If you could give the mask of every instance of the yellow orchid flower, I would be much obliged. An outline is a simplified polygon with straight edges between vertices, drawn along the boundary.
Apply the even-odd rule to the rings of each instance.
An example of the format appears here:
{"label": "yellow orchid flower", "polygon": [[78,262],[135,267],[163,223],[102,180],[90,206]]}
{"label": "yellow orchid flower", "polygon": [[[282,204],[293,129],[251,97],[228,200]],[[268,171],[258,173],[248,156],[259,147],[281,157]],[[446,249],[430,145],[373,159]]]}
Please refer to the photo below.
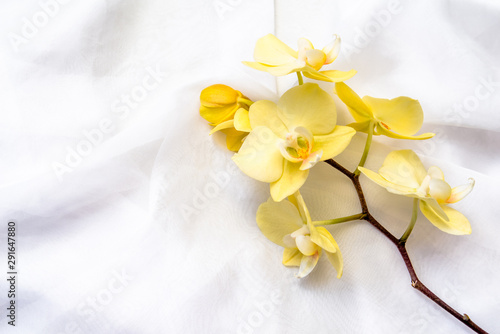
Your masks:
{"label": "yellow orchid flower", "polygon": [[200,115],[209,122],[211,126],[216,126],[228,120],[232,119],[236,111],[240,108],[244,108],[248,109],[248,104],[252,102],[240,92],[228,86],[221,84],[215,84],[203,89],[200,95]]}
{"label": "yellow orchid flower", "polygon": [[320,88],[317,84],[308,83],[290,89],[280,98],[278,104],[265,100],[258,101],[252,104],[248,112],[240,110],[235,115],[234,123],[237,130],[251,130],[238,153],[234,155],[232,159],[245,174],[260,181],[270,183],[271,196],[276,201],[280,201],[296,192],[306,181],[309,171],[317,162],[327,160],[341,153],[348,145],[355,132],[351,127],[336,125],[336,111],[334,102],[332,97]]}
{"label": "yellow orchid flower", "polygon": [[249,106],[252,102],[240,92],[228,86],[221,84],[216,84],[203,89],[200,95],[200,115],[210,123],[215,128],[209,133],[212,134],[218,131],[222,131],[226,136],[226,145],[229,150],[237,152],[241,146],[243,140],[248,133],[236,130],[233,124],[233,117],[238,109],[248,110]]}
{"label": "yellow orchid flower", "polygon": [[255,62],[243,61],[244,64],[255,69],[267,72],[275,76],[280,76],[289,74],[295,72],[303,72],[305,76],[313,79],[332,82],[340,82],[348,79],[355,75],[357,71],[353,70],[347,72],[335,70],[319,71],[324,65],[332,63],[337,57],[340,51],[340,38],[336,34],[334,41],[321,50],[315,49],[310,41],[304,38],[299,39],[298,44],[298,52],[292,49],[272,34],[268,34],[257,41],[254,53]]}
{"label": "yellow orchid flower", "polygon": [[343,83],[335,83],[335,89],[338,96],[347,106],[350,112],[357,122],[347,125],[352,127],[358,131],[367,133],[372,130],[374,135],[384,135],[392,138],[420,140],[432,138],[434,133],[426,133],[416,136],[412,136],[419,131],[423,123],[423,112],[420,103],[416,100],[406,97],[399,97],[389,100],[365,96],[361,99],[350,87]]}
{"label": "yellow orchid flower", "polygon": [[428,220],[438,228],[445,232],[456,235],[471,234],[471,229],[470,224],[466,217],[458,211],[447,206],[449,204],[456,203],[470,193],[474,186],[474,181],[471,177],[469,184],[464,185],[453,188],[445,181],[443,172],[438,167],[434,166],[430,167],[427,171],[418,156],[411,150],[401,150],[391,152],[386,158],[378,174],[366,168],[358,167],[361,172],[371,180],[388,190],[389,192],[419,199],[419,206],[421,211]]}
{"label": "yellow orchid flower", "polygon": [[342,255],[338,246],[331,234],[326,228],[319,226],[315,226],[311,219],[310,215],[302,197],[298,191],[293,196],[289,197],[289,201],[274,202],[271,198],[265,203],[261,204],[257,212],[257,224],[264,235],[271,241],[280,246],[284,247],[283,262],[284,266],[299,266],[299,271],[296,277],[301,278],[306,276],[315,268],[323,249],[329,260],[336,270],[338,279],[342,276],[343,264]]}

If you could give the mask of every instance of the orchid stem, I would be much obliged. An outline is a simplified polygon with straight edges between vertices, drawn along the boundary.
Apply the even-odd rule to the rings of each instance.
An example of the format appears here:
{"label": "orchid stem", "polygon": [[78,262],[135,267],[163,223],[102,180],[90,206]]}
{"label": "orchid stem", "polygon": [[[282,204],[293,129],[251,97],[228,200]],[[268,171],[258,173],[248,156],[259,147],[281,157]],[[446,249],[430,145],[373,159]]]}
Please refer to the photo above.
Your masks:
{"label": "orchid stem", "polygon": [[362,213],[358,214],[339,218],[331,219],[332,220],[315,221],[314,224],[315,226],[322,225],[330,225],[342,223],[352,221],[359,220],[363,219],[366,215]]}
{"label": "orchid stem", "polygon": [[302,85],[303,83],[303,79],[302,75],[300,71],[297,71],[299,72],[295,72],[297,73],[298,81],[299,85]]}
{"label": "orchid stem", "polygon": [[413,229],[415,225],[417,219],[418,213],[418,207],[419,199],[415,198],[414,197],[413,204],[413,208],[411,220],[406,230],[399,240],[399,243],[404,245],[405,244]]}
{"label": "orchid stem", "polygon": [[[473,322],[467,314],[461,314],[441,299],[422,283],[418,277],[412,264],[406,248],[406,243],[401,241],[406,241],[405,236],[408,237],[416,221],[418,201],[414,202],[414,208],[411,221],[404,235],[399,239],[396,237],[384,227],[372,216],[368,209],[362,188],[359,179],[359,174],[352,173],[332,159],[324,161],[342,173],[351,180],[356,190],[362,210],[362,217],[358,218],[366,221],[369,223],[391,241],[395,245],[403,260],[410,277],[412,287],[419,291],[428,298],[434,302],[462,323],[477,333],[484,334],[488,334],[483,329]],[[367,143],[364,154],[365,159],[361,159],[360,164],[364,163],[369,147],[369,142],[373,129],[371,125],[371,130],[368,135]]]}
{"label": "orchid stem", "polygon": [[[368,154],[370,149],[373,135],[374,127],[374,123],[375,122],[371,121],[369,127],[367,138],[362,156],[359,163],[358,162],[358,167],[363,167],[367,159]],[[355,177],[356,176],[360,174],[360,170],[356,169],[354,172]]]}

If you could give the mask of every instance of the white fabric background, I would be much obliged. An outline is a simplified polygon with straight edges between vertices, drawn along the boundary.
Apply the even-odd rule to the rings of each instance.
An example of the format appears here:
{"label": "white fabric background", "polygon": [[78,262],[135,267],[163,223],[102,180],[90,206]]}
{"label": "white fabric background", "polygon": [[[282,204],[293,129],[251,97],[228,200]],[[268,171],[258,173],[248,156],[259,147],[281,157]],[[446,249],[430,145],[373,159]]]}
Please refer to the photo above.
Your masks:
{"label": "white fabric background", "polygon": [[[295,270],[281,266],[281,249],[262,236],[255,223],[256,208],[269,197],[268,186],[246,177],[235,168],[221,136],[208,137],[209,126],[198,116],[199,92],[209,84],[224,83],[239,89],[252,99],[276,99],[296,82],[295,76],[278,79],[243,66],[239,61],[251,59],[256,40],[271,31],[293,48],[299,36],[309,38],[319,49],[328,43],[335,32],[343,37],[343,51],[333,68],[359,71],[348,83],[360,94],[389,98],[404,95],[419,99],[425,111],[424,130],[438,133],[431,142],[410,142],[376,138],[367,166],[377,170],[391,148],[415,148],[426,165],[440,165],[452,186],[465,183],[468,177],[476,178],[476,189],[456,207],[470,219],[474,233],[461,237],[443,234],[421,216],[407,246],[419,278],[440,297],[491,333],[500,332],[500,260],[498,195],[500,159],[500,60],[500,5],[495,1],[367,1],[229,0],[157,1],[69,1],[27,0],[0,4],[0,153],[0,263],[6,263],[6,222],[17,222],[18,268],[17,327],[8,326],[2,305],[0,331],[6,333],[470,333],[468,329],[410,287],[409,277],[396,249],[366,222],[356,222],[330,228],[344,255],[344,275],[339,281],[325,258],[308,278],[298,281],[293,276]],[[360,211],[349,181],[324,164],[315,167],[302,191],[314,219],[327,219]],[[369,207],[380,221],[397,235],[402,233],[410,216],[411,199],[395,196],[364,180]],[[359,135],[337,160],[353,169],[362,149],[364,135]],[[6,306],[6,279],[0,279],[0,301]],[[339,103],[339,120],[342,125],[352,120]],[[70,162],[69,170],[58,175],[53,166]],[[141,100],[125,101],[134,92]],[[71,151],[85,152],[81,160]],[[322,87],[331,92],[333,85],[324,83]],[[89,135],[95,144],[85,144]]]}

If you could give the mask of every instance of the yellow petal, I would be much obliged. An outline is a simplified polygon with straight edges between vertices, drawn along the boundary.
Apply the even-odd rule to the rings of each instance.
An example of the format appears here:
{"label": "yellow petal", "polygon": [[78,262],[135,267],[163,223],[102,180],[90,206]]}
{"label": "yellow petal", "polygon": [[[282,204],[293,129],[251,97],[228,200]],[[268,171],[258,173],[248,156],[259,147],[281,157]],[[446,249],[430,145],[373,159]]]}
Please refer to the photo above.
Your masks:
{"label": "yellow petal", "polygon": [[326,60],[326,56],[324,52],[320,50],[314,49],[310,50],[305,51],[306,60],[307,64],[317,71],[318,70],[324,65]]}
{"label": "yellow petal", "polygon": [[474,186],[475,182],[475,180],[471,178],[470,178],[468,184],[456,187],[452,189],[451,194],[451,195],[446,202],[449,203],[455,203],[459,201],[469,194],[472,190]]}
{"label": "yellow petal", "polygon": [[280,246],[287,248],[283,240],[285,236],[292,233],[303,226],[302,220],[296,207],[291,203],[289,201],[275,202],[271,199],[259,206],[256,217],[258,227],[269,240]]}
{"label": "yellow petal", "polygon": [[303,256],[301,252],[297,249],[285,248],[283,254],[283,258],[282,263],[286,266],[300,266],[301,260]]}
{"label": "yellow petal", "polygon": [[406,97],[398,97],[390,100],[388,99],[372,98],[374,97],[365,96],[362,100],[372,110],[373,114],[377,120],[385,124],[386,128],[399,134],[409,136],[415,134],[421,127],[423,123],[423,112],[419,101]]}
{"label": "yellow petal", "polygon": [[249,116],[249,111],[243,108],[239,108],[236,112],[234,116],[234,126],[236,130],[244,132],[250,132],[252,128],[251,128]]}
{"label": "yellow petal", "polygon": [[310,232],[311,237],[311,241],[325,250],[331,253],[336,253],[338,246],[336,242],[330,232],[325,228],[320,226],[316,228],[312,223],[308,224]]}
{"label": "yellow petal", "polygon": [[414,188],[408,187],[391,182],[386,179],[377,173],[366,168],[362,167],[358,167],[359,170],[372,181],[385,188],[390,192],[401,195],[410,196],[415,194],[416,189]]}
{"label": "yellow petal", "polygon": [[337,273],[337,278],[341,278],[341,277],[343,273],[343,259],[342,254],[340,250],[337,245],[337,250],[335,253],[325,252],[329,261],[333,266],[335,269]]}
{"label": "yellow petal", "polygon": [[432,133],[425,133],[420,135],[414,136],[408,136],[399,134],[388,130],[379,123],[375,130],[374,134],[379,135],[384,135],[391,138],[398,139],[419,140],[423,140],[432,138],[436,134]]}
{"label": "yellow petal", "polygon": [[361,132],[368,133],[370,129],[370,125],[373,126],[372,124],[372,120],[368,119],[370,120],[368,120],[361,122],[357,122],[348,124],[347,126],[351,127],[358,132]]}
{"label": "yellow petal", "polygon": [[431,179],[429,183],[429,195],[435,199],[436,199],[438,203],[444,203],[451,195],[452,190],[448,183],[443,180],[432,178]]}
{"label": "yellow petal", "polygon": [[300,62],[296,60],[295,61],[282,65],[276,66],[272,66],[256,62],[251,62],[243,61],[242,63],[250,67],[258,70],[267,72],[275,76],[281,76],[289,74],[295,72],[301,71],[307,68],[305,62]]}
{"label": "yellow petal", "polygon": [[420,196],[421,200],[420,202],[424,202],[427,209],[433,212],[433,214],[437,216],[442,220],[447,222],[449,221],[449,217],[448,217],[443,209],[443,206],[442,206],[438,203],[436,199],[430,197],[422,198]]}
{"label": "yellow petal", "polygon": [[337,125],[332,133],[326,135],[318,136],[314,136],[314,142],[312,150],[313,151],[323,150],[323,153],[321,157],[321,162],[332,158],[343,152],[350,142],[352,138],[356,132],[353,128],[346,126],[341,126]]}
{"label": "yellow petal", "polygon": [[283,172],[283,158],[277,145],[278,137],[267,127],[261,126],[256,128],[248,135],[238,153],[234,155],[232,159],[245,174],[257,180],[264,182],[273,182],[279,180]]}
{"label": "yellow petal", "polygon": [[314,71],[303,71],[304,76],[312,79],[330,82],[342,82],[349,79],[353,77],[357,72],[356,70],[345,71],[333,70],[329,70],[323,71],[318,72]]}
{"label": "yellow petal", "polygon": [[301,163],[293,163],[284,159],[284,165],[283,172],[281,176],[278,181],[270,183],[270,190],[272,198],[276,201],[281,201],[285,198],[295,193],[305,182],[308,176],[309,170],[300,170]]}
{"label": "yellow petal", "polygon": [[314,135],[322,135],[331,133],[335,127],[337,115],[333,98],[316,84],[307,83],[292,88],[283,94],[278,103],[278,115],[289,130],[293,129],[300,126],[307,128]]}
{"label": "yellow petal", "polygon": [[216,132],[221,130],[230,128],[234,128],[234,122],[233,120],[230,120],[223,122],[214,127],[210,132],[209,135],[211,135]]}
{"label": "yellow petal", "polygon": [[456,210],[449,207],[445,205],[441,205],[442,210],[444,211],[449,220],[447,221],[443,219],[424,201],[420,201],[420,208],[422,212],[431,223],[441,230],[447,233],[457,235],[463,235],[471,233],[471,227],[469,222],[465,216]]}
{"label": "yellow petal", "polygon": [[200,95],[200,102],[203,106],[208,107],[221,107],[232,104],[236,103],[238,98],[242,96],[240,92],[228,86],[221,84],[216,84],[203,89]]}
{"label": "yellow petal", "polygon": [[357,122],[363,122],[372,119],[373,115],[371,111],[357,94],[348,86],[342,82],[335,83],[335,89],[336,93],[341,100],[349,107],[350,112]]}
{"label": "yellow petal", "polygon": [[434,179],[445,180],[443,171],[438,167],[436,166],[432,166],[428,169],[427,173],[430,177]]}
{"label": "yellow petal", "polygon": [[315,254],[318,250],[318,246],[314,243],[311,240],[311,236],[304,235],[300,235],[295,238],[295,239],[297,247],[302,254],[306,256],[310,256]]}
{"label": "yellow petal", "polygon": [[214,108],[202,106],[200,108],[200,115],[212,125],[216,125],[231,118],[239,107],[235,103],[234,105],[230,105],[222,107],[212,107]]}
{"label": "yellow petal", "polygon": [[311,256],[303,256],[301,260],[299,271],[296,275],[297,278],[302,278],[306,276],[313,270],[317,263],[319,259],[321,250],[320,252],[319,250],[318,252]]}
{"label": "yellow petal", "polygon": [[325,64],[329,64],[333,62],[337,57],[340,52],[341,39],[339,35],[334,35],[334,40],[322,49],[326,56],[326,59]]}
{"label": "yellow petal", "polygon": [[279,138],[284,138],[288,132],[288,130],[281,119],[279,118],[278,113],[277,106],[274,102],[266,100],[261,100],[252,104],[249,111],[249,119],[251,128],[255,128],[259,126],[265,126],[273,131]]}
{"label": "yellow petal", "polygon": [[379,170],[379,174],[387,180],[393,183],[410,188],[419,188],[423,180],[427,174],[427,172],[419,157],[411,150],[399,150],[390,152],[384,161],[383,165]]}
{"label": "yellow petal", "polygon": [[254,52],[254,60],[257,62],[269,65],[282,65],[291,62],[295,61],[297,58],[297,52],[292,49],[272,34],[269,34],[257,40]]}
{"label": "yellow petal", "polygon": [[241,147],[243,143],[243,141],[248,134],[247,132],[240,132],[233,128],[229,128],[227,129],[221,130],[226,136],[226,144],[227,148],[231,151],[238,152]]}

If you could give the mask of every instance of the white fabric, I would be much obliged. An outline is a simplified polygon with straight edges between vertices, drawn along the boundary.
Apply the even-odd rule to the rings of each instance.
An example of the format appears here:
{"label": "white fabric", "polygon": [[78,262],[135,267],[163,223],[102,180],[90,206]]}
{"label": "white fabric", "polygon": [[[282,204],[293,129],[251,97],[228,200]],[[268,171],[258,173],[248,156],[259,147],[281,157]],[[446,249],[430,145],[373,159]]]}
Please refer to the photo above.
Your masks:
{"label": "white fabric", "polygon": [[[470,333],[464,326],[411,287],[409,276],[394,246],[364,221],[329,227],[344,254],[344,275],[339,281],[325,257],[311,275],[299,281],[293,277],[296,270],[281,266],[282,250],[262,236],[255,223],[256,208],[269,197],[269,186],[246,177],[233,165],[222,134],[207,136],[210,128],[198,114],[200,90],[213,83],[223,83],[236,88],[252,99],[274,99],[296,83],[294,75],[277,79],[241,65],[241,60],[251,60],[256,39],[271,32],[295,49],[297,38],[308,37],[318,49],[328,44],[335,33],[343,38],[342,52],[331,68],[358,71],[347,83],[362,95],[390,98],[403,95],[419,99],[425,112],[424,131],[438,133],[432,141],[412,142],[377,137],[366,166],[376,170],[392,148],[414,148],[427,166],[440,165],[452,186],[461,185],[471,176],[477,181],[473,193],[454,206],[471,220],[473,234],[459,237],[441,233],[421,215],[407,246],[417,273],[425,284],[460,312],[465,312],[489,333],[500,332],[500,260],[498,191],[500,164],[500,62],[500,4],[495,1],[363,1],[357,0],[317,1],[283,0],[103,1],[4,1],[0,6],[0,89],[1,93],[0,150],[0,263],[7,263],[7,221],[17,222],[17,327],[8,326],[6,317],[7,283],[1,278],[0,333]],[[327,219],[360,212],[350,181],[323,163],[313,168],[302,192],[314,219]],[[370,210],[384,225],[399,237],[410,218],[411,199],[393,195],[363,178]],[[337,160],[353,169],[363,147],[364,135],[360,134]],[[344,106],[338,103],[340,125],[352,121]],[[332,93],[332,84],[322,83],[323,88]]]}

